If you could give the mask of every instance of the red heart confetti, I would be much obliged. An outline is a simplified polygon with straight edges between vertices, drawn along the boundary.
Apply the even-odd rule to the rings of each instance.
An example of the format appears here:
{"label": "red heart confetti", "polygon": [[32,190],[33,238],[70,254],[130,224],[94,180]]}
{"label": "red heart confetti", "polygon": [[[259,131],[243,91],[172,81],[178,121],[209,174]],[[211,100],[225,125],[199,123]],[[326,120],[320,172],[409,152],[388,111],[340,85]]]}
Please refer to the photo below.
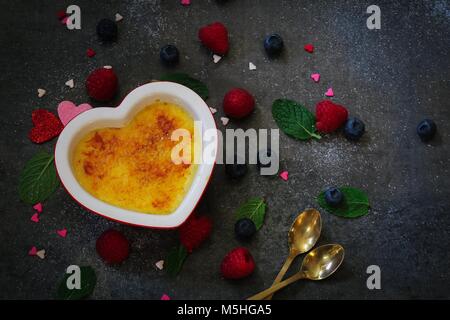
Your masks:
{"label": "red heart confetti", "polygon": [[34,209],[39,213],[41,213],[43,209],[42,203],[38,203],[34,205],[33,208]]}
{"label": "red heart confetti", "polygon": [[63,10],[61,10],[57,12],[57,16],[58,20],[61,20],[67,17],[67,13]]}
{"label": "red heart confetti", "polygon": [[37,253],[37,248],[34,246],[29,250],[28,255],[33,256],[35,256]]}
{"label": "red heart confetti", "polygon": [[280,173],[280,178],[284,180],[285,181],[289,180],[288,179],[288,171],[284,171]]}
{"label": "red heart confetti", "polygon": [[88,48],[86,52],[87,56],[89,57],[93,57],[97,54],[96,53],[92,48]]}
{"label": "red heart confetti", "polygon": [[171,299],[167,294],[163,294],[160,299],[161,300],[171,300]]}
{"label": "red heart confetti", "polygon": [[67,235],[67,229],[63,229],[61,230],[57,230],[57,234],[62,237],[65,238]]}
{"label": "red heart confetti", "polygon": [[308,44],[304,46],[304,50],[309,53],[313,53],[314,51],[314,46],[312,44]]}
{"label": "red heart confetti", "polygon": [[32,142],[40,144],[50,140],[59,135],[63,129],[63,125],[59,119],[55,115],[49,111],[44,109],[37,109],[32,112],[32,121],[34,126],[29,133],[29,138]]}
{"label": "red heart confetti", "polygon": [[39,215],[38,213],[34,213],[31,218],[31,222],[32,221],[36,223],[40,222],[39,221]]}
{"label": "red heart confetti", "polygon": [[190,0],[181,0],[181,4],[185,6],[189,6],[191,2]]}

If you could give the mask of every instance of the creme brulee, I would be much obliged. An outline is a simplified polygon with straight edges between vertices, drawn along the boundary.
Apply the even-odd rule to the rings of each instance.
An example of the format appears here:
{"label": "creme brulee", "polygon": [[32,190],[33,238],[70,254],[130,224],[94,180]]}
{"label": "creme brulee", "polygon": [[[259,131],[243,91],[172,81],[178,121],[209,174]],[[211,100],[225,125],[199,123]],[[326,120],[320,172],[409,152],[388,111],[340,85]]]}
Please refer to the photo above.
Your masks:
{"label": "creme brulee", "polygon": [[196,164],[175,164],[171,158],[172,149],[179,141],[171,141],[171,135],[174,130],[181,128],[188,130],[193,138],[194,130],[194,121],[190,114],[178,105],[165,102],[157,101],[141,110],[126,126],[119,128],[105,128],[92,131],[82,138],[76,147],[73,158],[73,165],[76,177],[82,187],[95,197],[108,203],[122,208],[146,213],[159,214],[167,214],[173,212],[180,204],[188,190],[195,174]]}

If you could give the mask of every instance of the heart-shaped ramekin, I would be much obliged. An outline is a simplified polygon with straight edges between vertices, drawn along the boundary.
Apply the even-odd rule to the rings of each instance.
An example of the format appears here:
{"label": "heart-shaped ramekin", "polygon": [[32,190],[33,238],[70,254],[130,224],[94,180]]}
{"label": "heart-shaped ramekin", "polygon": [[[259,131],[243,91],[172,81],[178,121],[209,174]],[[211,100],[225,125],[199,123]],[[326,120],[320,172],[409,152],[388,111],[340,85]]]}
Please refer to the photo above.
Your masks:
{"label": "heart-shaped ramekin", "polygon": [[[210,178],[214,167],[217,153],[217,128],[210,109],[200,96],[190,89],[177,83],[167,82],[153,82],[139,87],[128,94],[119,106],[114,108],[100,107],[92,109],[82,113],[68,123],[60,135],[55,148],[55,161],[57,172],[62,183],[66,190],[76,201],[89,210],[102,216],[122,223],[151,228],[175,228],[182,224],[191,214],[202,196]],[[142,109],[158,99],[168,102],[175,103],[184,108],[190,113],[194,120],[200,124],[203,134],[208,130],[208,135],[202,134],[202,156],[206,147],[210,161],[202,161],[198,165],[197,171],[190,187],[179,207],[172,213],[164,215],[150,214],[132,211],[109,204],[94,197],[83,188],[76,179],[72,166],[72,160],[74,149],[82,137],[92,130],[108,127],[122,127],[128,122]]]}

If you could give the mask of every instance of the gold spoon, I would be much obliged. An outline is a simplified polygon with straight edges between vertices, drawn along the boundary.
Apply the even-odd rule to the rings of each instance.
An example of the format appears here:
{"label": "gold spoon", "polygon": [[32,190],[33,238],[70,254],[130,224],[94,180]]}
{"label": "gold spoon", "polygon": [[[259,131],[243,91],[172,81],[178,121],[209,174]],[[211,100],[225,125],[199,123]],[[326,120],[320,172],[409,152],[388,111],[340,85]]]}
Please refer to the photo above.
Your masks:
{"label": "gold spoon", "polygon": [[322,280],[333,274],[340,266],[344,258],[344,249],[341,245],[335,244],[328,244],[316,248],[306,255],[303,261],[300,269],[296,274],[281,282],[247,299],[248,300],[260,300],[269,295],[300,279],[318,280]]}
{"label": "gold spoon", "polygon": [[[288,233],[288,240],[290,251],[281,269],[273,282],[272,286],[280,282],[289,268],[294,259],[299,255],[309,251],[313,248],[319,237],[321,232],[321,217],[319,212],[315,209],[307,209],[297,216]],[[271,299],[273,295],[266,297],[266,301]]]}

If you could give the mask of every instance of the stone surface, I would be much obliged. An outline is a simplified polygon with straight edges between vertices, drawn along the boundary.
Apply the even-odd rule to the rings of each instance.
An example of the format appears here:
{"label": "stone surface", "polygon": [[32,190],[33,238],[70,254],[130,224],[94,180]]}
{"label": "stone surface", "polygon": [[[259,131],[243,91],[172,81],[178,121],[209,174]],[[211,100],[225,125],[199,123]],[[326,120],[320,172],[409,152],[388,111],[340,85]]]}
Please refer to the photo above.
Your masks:
{"label": "stone surface", "polygon": [[[292,285],[275,296],[280,299],[331,299],[449,298],[450,258],[448,247],[450,236],[450,172],[450,126],[449,89],[450,7],[448,1],[378,1],[382,14],[382,30],[371,31],[366,28],[366,9],[373,1],[229,1],[221,5],[214,1],[193,1],[189,7],[182,6],[179,1],[134,0],[124,1],[77,1],[82,13],[82,29],[70,31],[58,21],[55,14],[70,2],[52,1],[10,1],[0,12],[1,73],[0,84],[2,95],[0,161],[1,180],[0,269],[0,298],[53,299],[59,281],[69,264],[90,265],[97,271],[98,282],[92,298],[159,299],[164,292],[176,299],[242,299],[270,285],[287,254],[287,231],[295,216],[306,207],[316,206],[315,197],[327,185],[351,185],[367,191],[373,207],[367,216],[354,220],[341,219],[322,211],[323,231],[319,243],[341,243],[346,249],[345,263],[333,277],[323,282],[305,282]],[[301,101],[311,110],[331,85],[337,93],[333,100],[348,107],[351,114],[365,120],[367,133],[360,143],[350,143],[340,134],[326,136],[320,141],[300,142],[281,134],[281,170],[289,170],[289,182],[283,182],[278,176],[260,177],[254,165],[241,182],[227,180],[222,166],[218,166],[199,209],[213,218],[215,227],[212,238],[188,258],[182,271],[176,278],[170,278],[153,266],[177,243],[177,232],[134,228],[110,222],[83,209],[61,188],[45,204],[39,225],[29,222],[33,208],[20,202],[16,191],[19,174],[26,161],[38,150],[53,151],[55,140],[38,147],[26,138],[31,126],[31,110],[42,107],[55,111],[59,102],[69,100],[77,104],[87,102],[95,106],[103,105],[89,100],[84,88],[85,77],[95,68],[112,64],[120,80],[120,95],[106,106],[117,105],[128,92],[168,71],[159,61],[159,48],[168,43],[176,44],[181,54],[180,65],[174,70],[186,72],[205,81],[210,89],[209,105],[219,107],[215,118],[220,124],[222,96],[232,87],[244,87],[256,96],[257,106],[254,115],[243,121],[231,121],[227,128],[277,128],[270,111],[272,100],[282,97]],[[248,246],[257,262],[257,269],[251,278],[235,282],[222,280],[219,275],[219,265],[226,252],[241,244],[233,238],[234,213],[239,204],[254,196],[265,196],[269,207],[264,226]],[[132,243],[131,256],[119,267],[106,267],[95,251],[95,241],[104,230],[111,227],[122,230]],[[216,65],[197,39],[198,27],[214,21],[222,21],[229,29],[231,47],[228,55]],[[119,25],[118,42],[111,44],[99,44],[95,32],[96,23],[103,17],[113,18],[117,11],[125,18]],[[415,126],[425,117],[434,118],[440,132],[432,144],[423,144],[416,135]],[[275,32],[284,37],[285,49],[281,57],[270,60],[265,54],[262,43],[265,35]],[[369,291],[366,287],[366,268],[373,264],[381,266],[382,290]],[[32,245],[46,250],[46,259],[42,260],[26,255]],[[309,79],[312,72],[320,72],[322,79],[318,85]],[[307,43],[315,44],[315,52],[309,55],[302,48]],[[65,239],[58,237],[55,231],[66,227],[69,233]],[[38,87],[45,87],[48,93],[40,99],[35,93]],[[85,52],[90,47],[98,53],[94,58],[87,58]],[[72,77],[77,85],[73,90],[63,83]],[[254,71],[248,71],[248,60],[259,67]]]}

